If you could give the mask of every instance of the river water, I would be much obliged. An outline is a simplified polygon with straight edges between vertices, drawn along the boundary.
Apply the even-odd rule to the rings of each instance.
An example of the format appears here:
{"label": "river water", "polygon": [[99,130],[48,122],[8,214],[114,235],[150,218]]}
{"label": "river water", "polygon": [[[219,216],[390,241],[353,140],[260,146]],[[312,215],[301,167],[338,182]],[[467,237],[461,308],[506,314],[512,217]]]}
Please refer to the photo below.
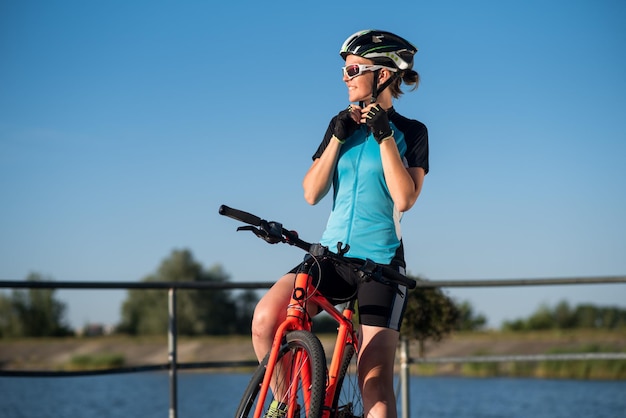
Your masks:
{"label": "river water", "polygon": [[[503,417],[536,418],[626,418],[626,381],[594,381],[492,378],[412,377],[410,383],[410,406],[412,418],[498,418]],[[0,377],[0,418],[105,418],[109,417],[140,418],[168,418],[170,405],[168,374],[159,372],[82,377],[45,378]],[[178,375],[177,418],[232,417],[249,377],[245,374],[197,373],[184,372]]]}

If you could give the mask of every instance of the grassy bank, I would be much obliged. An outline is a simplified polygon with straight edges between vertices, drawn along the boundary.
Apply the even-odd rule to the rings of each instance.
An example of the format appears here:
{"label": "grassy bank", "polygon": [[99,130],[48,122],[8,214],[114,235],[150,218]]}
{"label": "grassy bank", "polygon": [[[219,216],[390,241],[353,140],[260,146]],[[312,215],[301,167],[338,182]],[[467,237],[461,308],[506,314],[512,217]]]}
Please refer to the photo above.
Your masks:
{"label": "grassy bank", "polygon": [[[167,363],[167,340],[165,336],[147,337],[106,336],[101,337],[0,340],[0,369],[11,370],[88,370]],[[427,342],[423,356],[432,359],[450,357],[522,355],[576,353],[626,352],[626,335],[616,332],[579,330],[564,332],[549,331],[528,333],[508,332],[456,333],[440,342]],[[553,378],[598,379],[626,379],[626,360],[578,360],[566,361],[483,363],[411,364],[411,372],[418,375],[497,376]],[[248,336],[227,336],[221,337],[178,338],[178,361],[182,363],[193,362],[238,361],[253,360],[255,356]],[[421,356],[417,342],[411,342],[409,356],[415,359]],[[334,342],[331,336],[322,335],[321,339],[329,354]]]}
{"label": "grassy bank", "polygon": [[[626,360],[547,360],[534,362],[521,361],[517,362],[498,362],[466,363],[461,366],[461,375],[471,377],[527,377],[538,378],[595,380],[593,379],[612,380],[626,380]],[[608,347],[603,348],[595,346],[581,349],[578,353],[618,352]],[[546,354],[568,354],[572,351],[552,350]]]}
{"label": "grassy bank", "polygon": [[103,370],[125,366],[125,360],[123,355],[115,353],[104,353],[106,354],[88,355],[77,355],[72,357],[70,361],[60,367],[63,370],[71,371],[80,370]]}
{"label": "grassy bank", "polygon": [[[494,356],[571,354],[598,353],[626,353],[626,335],[622,332],[615,332],[592,330],[572,330],[567,331],[499,332],[469,333],[451,336],[451,341],[439,345],[431,345],[426,351],[426,358],[449,357],[469,357]],[[420,375],[457,375],[471,377],[521,377],[565,379],[593,379],[626,380],[626,360],[586,360],[513,361],[508,362],[490,361],[447,364],[414,364],[411,369],[413,373]],[[454,345],[464,348],[456,351],[448,349]],[[415,357],[413,350],[410,357]]]}

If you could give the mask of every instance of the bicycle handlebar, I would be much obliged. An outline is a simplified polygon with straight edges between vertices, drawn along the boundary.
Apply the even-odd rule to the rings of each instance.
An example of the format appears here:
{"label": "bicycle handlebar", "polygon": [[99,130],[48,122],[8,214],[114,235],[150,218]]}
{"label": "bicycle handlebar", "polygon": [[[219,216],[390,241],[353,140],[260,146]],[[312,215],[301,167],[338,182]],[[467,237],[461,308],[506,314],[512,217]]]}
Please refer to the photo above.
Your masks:
{"label": "bicycle handlebar", "polygon": [[261,219],[257,216],[237,209],[231,208],[225,205],[221,205],[219,209],[219,215],[227,216],[244,223],[257,227],[261,225]]}
{"label": "bicycle handlebar", "polygon": [[[225,205],[221,205],[219,209],[219,214],[236,220],[249,225],[248,227],[240,227],[236,230],[247,230],[252,232],[258,237],[272,244],[280,242],[296,246],[309,253],[315,256],[323,256],[331,258],[344,263],[350,263],[355,264],[353,260],[347,260],[342,256],[348,250],[349,246],[347,246],[342,250],[340,242],[338,246],[338,254],[319,244],[313,244],[300,239],[295,231],[291,231],[282,227],[282,224],[272,221],[267,221],[257,216],[247,212],[229,207]],[[403,285],[410,289],[416,288],[416,281],[400,273],[394,269],[388,266],[376,263],[368,259],[365,259],[359,269],[368,276],[376,280],[386,284],[393,283]]]}

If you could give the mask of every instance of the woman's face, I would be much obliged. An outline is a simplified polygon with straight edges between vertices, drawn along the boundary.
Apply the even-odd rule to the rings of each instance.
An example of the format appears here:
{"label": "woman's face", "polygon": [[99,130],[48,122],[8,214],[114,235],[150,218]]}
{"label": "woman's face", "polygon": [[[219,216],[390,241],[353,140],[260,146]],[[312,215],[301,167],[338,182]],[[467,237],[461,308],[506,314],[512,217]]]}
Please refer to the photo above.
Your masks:
{"label": "woman's face", "polygon": [[[365,71],[350,79],[344,72],[343,79],[348,89],[349,101],[354,103],[355,102],[363,101],[368,102],[372,94],[372,87],[374,72],[370,71]],[[355,55],[347,55],[345,62],[346,67],[354,64],[369,65],[374,64],[371,60]]]}

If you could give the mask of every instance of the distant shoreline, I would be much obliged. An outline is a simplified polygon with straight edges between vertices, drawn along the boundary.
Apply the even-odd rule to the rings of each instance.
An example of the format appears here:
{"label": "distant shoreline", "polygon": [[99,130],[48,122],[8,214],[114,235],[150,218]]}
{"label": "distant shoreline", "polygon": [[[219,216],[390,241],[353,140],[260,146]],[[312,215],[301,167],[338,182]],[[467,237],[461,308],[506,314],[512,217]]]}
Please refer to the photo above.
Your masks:
{"label": "distant shoreline", "polygon": [[[167,338],[163,337],[133,337],[114,335],[113,336],[57,338],[3,339],[0,345],[0,370],[38,370],[47,371],[75,369],[79,358],[87,369],[99,360],[110,359],[120,365],[133,367],[145,365],[166,364],[168,360]],[[425,358],[460,357],[482,355],[523,355],[594,351],[626,352],[626,337],[624,333],[592,330],[550,331],[521,333],[488,332],[456,333],[439,342],[428,342],[425,346]],[[442,375],[487,376],[499,375],[529,377],[556,377],[626,379],[626,360],[589,360],[584,365],[581,361],[537,364],[520,363],[412,364],[410,369],[412,373],[422,375]],[[255,360],[249,336],[218,336],[212,337],[178,337],[177,356],[179,363],[242,361]],[[328,353],[334,344],[331,338],[322,334],[321,339]],[[410,357],[414,359],[419,356],[417,342],[410,342]]]}

